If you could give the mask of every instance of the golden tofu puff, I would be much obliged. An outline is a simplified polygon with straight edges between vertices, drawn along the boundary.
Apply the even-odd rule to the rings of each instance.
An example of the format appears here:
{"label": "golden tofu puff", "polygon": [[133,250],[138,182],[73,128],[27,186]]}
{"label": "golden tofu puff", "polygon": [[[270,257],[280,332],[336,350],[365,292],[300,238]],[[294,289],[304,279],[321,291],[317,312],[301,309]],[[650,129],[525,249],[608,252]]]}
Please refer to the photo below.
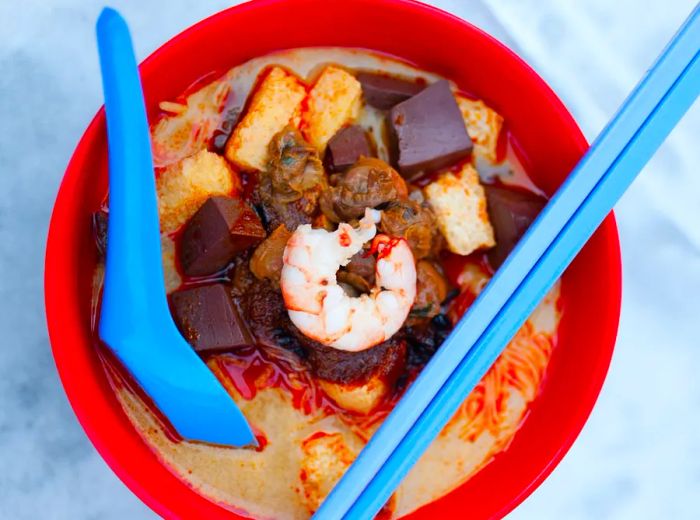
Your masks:
{"label": "golden tofu puff", "polygon": [[232,170],[224,158],[206,150],[202,150],[194,155],[186,158],[164,169],[157,178],[157,190],[161,232],[168,233],[175,231],[188,220],[211,195],[229,195],[241,189],[241,183],[238,174]]}
{"label": "golden tofu puff", "polygon": [[366,383],[358,386],[348,386],[319,379],[319,384],[327,395],[339,406],[344,409],[362,414],[368,414],[373,410],[382,402],[389,392],[390,388],[388,384],[382,379],[378,377],[374,377]]}
{"label": "golden tofu puff", "polygon": [[321,73],[308,95],[306,105],[301,124],[306,139],[320,151],[324,150],[327,143],[333,135],[344,126],[357,118],[361,105],[362,89],[360,83],[353,75],[342,69],[334,66],[327,66]]}
{"label": "golden tofu puff", "polygon": [[457,173],[448,172],[440,174],[436,180],[427,185],[424,189],[426,197],[436,216],[439,229],[446,239],[449,250],[460,255],[467,255],[479,249],[493,247],[495,243],[494,234],[487,212],[487,206],[484,188],[480,183],[478,174],[471,164],[465,164],[461,171]]}
{"label": "golden tofu puff", "polygon": [[268,145],[274,136],[292,121],[298,120],[302,102],[306,96],[306,88],[298,78],[280,67],[273,67],[263,79],[252,98],[245,115],[235,128],[225,148],[225,157],[239,168],[246,170],[262,170],[266,166],[268,155]]}
{"label": "golden tofu puff", "polygon": [[457,94],[455,96],[459,107],[466,124],[467,130],[474,144],[473,153],[475,157],[482,157],[492,163],[495,163],[497,158],[497,144],[503,122],[503,118],[499,114],[489,107],[482,100],[473,100]]}
{"label": "golden tofu puff", "polygon": [[302,453],[300,475],[302,500],[311,512],[316,511],[322,502],[356,457],[356,453],[348,445],[343,435],[338,432],[329,433],[325,432],[316,432],[302,441],[301,446]]}

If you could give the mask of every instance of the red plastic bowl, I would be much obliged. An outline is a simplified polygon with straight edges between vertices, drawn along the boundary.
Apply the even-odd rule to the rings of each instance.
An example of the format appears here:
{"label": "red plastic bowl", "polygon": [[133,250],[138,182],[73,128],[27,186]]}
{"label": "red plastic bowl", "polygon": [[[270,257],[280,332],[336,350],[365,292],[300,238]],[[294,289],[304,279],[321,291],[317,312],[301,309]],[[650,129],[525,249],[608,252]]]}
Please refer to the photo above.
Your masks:
{"label": "red plastic bowl", "polygon": [[[310,46],[346,46],[367,48],[393,54],[454,80],[462,88],[484,99],[503,115],[535,182],[549,193],[553,192],[587,148],[587,143],[568,111],[537,74],[508,49],[466,22],[431,7],[408,1],[386,0],[267,0],[236,6],[203,21],[166,43],[142,64],[141,71],[148,109],[154,114],[159,101],[174,98],[196,79],[214,70],[225,70],[248,59],[279,49]],[[47,245],[45,280],[46,310],[53,353],[66,392],[80,422],[101,455],[126,485],[156,512],[168,518],[237,518],[234,514],[200,496],[163,466],[130,425],[108,384],[91,341],[90,312],[90,285],[95,256],[90,227],[90,213],[99,207],[107,188],[105,124],[103,112],[99,112],[84,134],[67,169],[54,208]],[[610,215],[563,277],[564,314],[559,329],[559,342],[550,363],[544,388],[510,446],[463,486],[413,514],[411,518],[460,518],[468,507],[470,519],[500,517],[511,510],[539,485],[566,453],[588,417],[604,379],[615,342],[620,306],[621,280],[619,246],[614,218]]]}

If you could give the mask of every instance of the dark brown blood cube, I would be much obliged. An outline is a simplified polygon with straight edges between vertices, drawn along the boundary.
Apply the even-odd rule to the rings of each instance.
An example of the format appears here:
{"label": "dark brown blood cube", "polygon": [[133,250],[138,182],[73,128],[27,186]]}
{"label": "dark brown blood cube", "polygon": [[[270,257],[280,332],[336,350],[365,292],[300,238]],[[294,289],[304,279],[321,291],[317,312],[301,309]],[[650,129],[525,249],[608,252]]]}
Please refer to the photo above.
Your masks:
{"label": "dark brown blood cube", "polygon": [[442,79],[409,99],[395,106],[389,113],[388,122],[392,159],[402,175],[409,178],[424,171],[435,170],[448,165],[468,155],[472,148],[472,142],[467,132],[462,115],[447,81]]}
{"label": "dark brown blood cube", "polygon": [[331,138],[328,143],[326,155],[326,164],[329,170],[337,172],[345,170],[356,163],[360,157],[372,157],[373,155],[365,132],[363,128],[357,125],[353,125],[342,129]]}
{"label": "dark brown blood cube", "polygon": [[546,200],[542,197],[526,191],[493,186],[485,186],[489,217],[495,233],[496,246],[489,251],[489,260],[493,268],[497,269],[503,262],[525,232],[546,204]]}
{"label": "dark brown blood cube", "polygon": [[227,265],[236,254],[258,244],[265,238],[266,234],[257,213],[243,200],[224,196],[216,196],[208,199],[186,225],[183,233],[180,251],[180,259],[185,273],[189,276],[201,276],[213,274]]}
{"label": "dark brown blood cube", "polygon": [[98,253],[101,258],[105,258],[106,255],[107,241],[108,214],[104,210],[100,210],[92,214],[92,224],[93,234]]}
{"label": "dark brown blood cube", "polygon": [[419,83],[381,74],[362,72],[357,75],[357,79],[361,83],[364,97],[367,104],[380,109],[389,109],[401,102],[406,100],[419,92],[426,87]]}
{"label": "dark brown blood cube", "polygon": [[253,341],[244,321],[232,301],[226,286],[222,284],[214,284],[177,291],[171,295],[171,305],[173,316],[182,334],[197,352],[205,352],[220,351],[253,344]]}

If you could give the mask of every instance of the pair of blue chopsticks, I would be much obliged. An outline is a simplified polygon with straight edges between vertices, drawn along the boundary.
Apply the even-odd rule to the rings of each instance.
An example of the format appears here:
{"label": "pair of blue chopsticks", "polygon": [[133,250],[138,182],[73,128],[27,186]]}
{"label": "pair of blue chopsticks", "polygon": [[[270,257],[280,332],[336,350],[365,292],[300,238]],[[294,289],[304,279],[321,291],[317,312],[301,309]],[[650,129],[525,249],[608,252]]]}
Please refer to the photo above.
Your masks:
{"label": "pair of blue chopsticks", "polygon": [[371,519],[386,502],[404,477],[500,354],[507,343],[587,241],[617,201],[700,93],[700,6],[696,8],[651,69],[634,90],[528,231],[513,252],[376,433],[316,513],[315,519]]}

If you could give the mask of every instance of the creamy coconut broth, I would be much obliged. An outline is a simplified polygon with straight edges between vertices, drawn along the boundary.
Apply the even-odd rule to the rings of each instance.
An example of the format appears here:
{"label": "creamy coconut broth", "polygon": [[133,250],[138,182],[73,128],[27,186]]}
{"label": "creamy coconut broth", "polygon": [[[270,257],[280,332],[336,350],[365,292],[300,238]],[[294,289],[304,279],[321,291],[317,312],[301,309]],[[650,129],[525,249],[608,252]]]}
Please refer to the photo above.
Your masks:
{"label": "creamy coconut broth", "polygon": [[[197,83],[179,98],[160,103],[162,113],[151,127],[159,197],[164,271],[173,314],[182,332],[242,409],[260,441],[258,449],[235,449],[182,441],[103,346],[97,346],[109,380],[125,412],[146,443],[172,472],[202,495],[243,516],[262,519],[308,519],[487,282],[545,201],[516,159],[506,125],[493,110],[430,73],[391,58],[361,50],[326,48],[285,51],[264,56]],[[457,488],[508,445],[538,393],[558,334],[560,287],[557,283],[385,506],[382,517],[399,518]],[[336,236],[347,224],[358,231],[374,209],[372,229],[388,238],[370,240],[328,284],[339,287],[342,302],[377,299],[390,283],[375,288],[380,262],[398,262],[397,250],[406,249],[416,272],[406,286],[409,299],[398,329],[373,342],[365,333],[350,338],[308,325],[309,312],[296,311],[293,261],[281,253],[305,242],[314,230],[322,241]],[[467,151],[456,141],[452,161],[429,149],[411,165],[412,149],[402,149],[419,139],[401,124],[421,115],[420,96],[434,96],[434,104],[444,106],[445,92],[454,99],[470,142]],[[104,253],[107,206],[93,216],[97,247]],[[93,323],[97,322],[104,267],[100,261],[94,274]],[[374,183],[376,173],[382,195],[367,194],[369,213],[358,207],[357,192]],[[222,247],[213,220],[224,218],[230,224]],[[443,115],[445,125],[455,124],[452,100]],[[214,316],[231,321],[222,337]],[[398,295],[393,316],[404,311]],[[364,175],[360,185],[349,184],[350,178]],[[409,84],[385,83],[387,75]],[[285,103],[297,107],[280,115]]]}

